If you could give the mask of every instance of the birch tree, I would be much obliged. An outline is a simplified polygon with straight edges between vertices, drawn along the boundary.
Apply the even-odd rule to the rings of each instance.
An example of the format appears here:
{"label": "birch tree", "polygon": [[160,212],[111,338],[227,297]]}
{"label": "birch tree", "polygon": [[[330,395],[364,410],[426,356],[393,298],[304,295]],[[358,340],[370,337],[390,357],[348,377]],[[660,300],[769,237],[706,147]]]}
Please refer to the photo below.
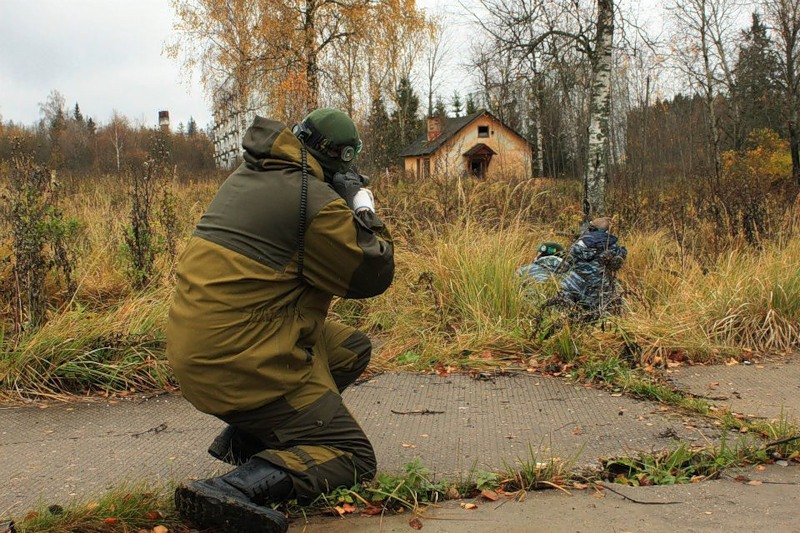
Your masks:
{"label": "birch tree", "polygon": [[605,212],[605,190],[608,179],[609,117],[611,106],[611,62],[613,46],[615,9],[613,0],[597,0],[589,6],[578,1],[557,0],[553,2],[531,2],[527,0],[481,0],[485,12],[476,19],[486,31],[496,39],[502,49],[512,51],[524,57],[528,57],[540,50],[559,49],[551,44],[559,40],[588,57],[591,67],[589,122],[586,132],[587,157],[583,173],[584,179],[584,216],[592,217]]}
{"label": "birch tree", "polygon": [[[373,54],[389,58],[385,66],[395,74],[395,82],[403,77],[399,71],[407,72],[406,64],[419,42],[414,31],[424,32],[424,17],[413,0],[171,0],[176,14],[175,37],[165,49],[171,57],[181,60],[188,72],[199,67],[204,88],[215,99],[233,99],[238,112],[252,110],[254,96],[266,95],[271,110],[287,110],[277,118],[290,119],[295,117],[282,115],[303,113],[320,105],[321,83],[325,76],[326,61],[339,45],[353,39],[349,49],[339,48],[350,61],[350,73],[357,81],[354,58],[368,50]],[[344,87],[348,100],[354,107],[356,87]]]}
{"label": "birch tree", "polygon": [[591,217],[605,212],[605,190],[608,178],[609,124],[611,105],[611,72],[614,23],[613,0],[597,0],[597,24],[594,50],[591,56],[592,66],[592,90],[587,153],[588,157],[586,172],[584,210]]}

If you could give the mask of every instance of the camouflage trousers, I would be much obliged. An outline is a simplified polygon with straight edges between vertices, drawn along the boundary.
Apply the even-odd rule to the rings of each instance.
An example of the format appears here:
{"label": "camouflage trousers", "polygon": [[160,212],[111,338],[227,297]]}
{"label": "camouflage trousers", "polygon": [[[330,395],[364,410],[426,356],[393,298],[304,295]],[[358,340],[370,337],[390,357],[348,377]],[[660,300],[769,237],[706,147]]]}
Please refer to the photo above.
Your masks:
{"label": "camouflage trousers", "polygon": [[371,342],[366,335],[349,326],[327,321],[317,346],[313,348],[313,367],[310,379],[301,387],[278,400],[251,411],[231,413],[219,417],[237,430],[239,442],[243,442],[253,450],[260,450],[255,455],[286,471],[292,479],[296,497],[302,501],[308,501],[339,486],[352,486],[357,482],[372,479],[375,473],[376,461],[372,446],[363,431],[342,402],[341,392],[356,380],[366,367],[371,356]]}

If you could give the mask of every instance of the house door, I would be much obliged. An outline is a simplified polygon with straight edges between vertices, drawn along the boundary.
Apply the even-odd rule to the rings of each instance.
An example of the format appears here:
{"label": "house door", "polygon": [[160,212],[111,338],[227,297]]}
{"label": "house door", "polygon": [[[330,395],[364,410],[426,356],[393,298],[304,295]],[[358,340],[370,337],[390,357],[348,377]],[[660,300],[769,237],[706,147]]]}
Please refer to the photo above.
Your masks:
{"label": "house door", "polygon": [[480,157],[470,158],[470,173],[477,178],[481,179],[485,178],[488,167],[488,159]]}
{"label": "house door", "polygon": [[493,150],[483,143],[479,143],[463,154],[466,160],[466,170],[473,176],[479,179],[486,178],[489,167],[492,157],[495,153]]}

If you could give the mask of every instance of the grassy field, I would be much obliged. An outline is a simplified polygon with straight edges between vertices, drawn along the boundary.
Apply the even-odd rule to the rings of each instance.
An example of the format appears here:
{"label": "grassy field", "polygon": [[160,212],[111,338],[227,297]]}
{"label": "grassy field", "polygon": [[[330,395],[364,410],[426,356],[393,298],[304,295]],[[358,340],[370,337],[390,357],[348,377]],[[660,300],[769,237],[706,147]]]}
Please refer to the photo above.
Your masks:
{"label": "grassy field", "polygon": [[[718,361],[759,353],[790,354],[800,348],[800,239],[794,231],[798,217],[797,204],[770,211],[770,233],[753,246],[729,227],[717,227],[713,219],[677,209],[688,201],[670,192],[642,190],[636,197],[612,189],[619,237],[630,253],[621,274],[627,302],[624,314],[595,325],[577,324],[542,304],[557,291],[555,286],[524,286],[513,271],[533,258],[538,244],[549,239],[569,243],[581,219],[579,183],[550,180],[477,182],[445,175],[420,183],[383,175],[374,181],[377,198],[396,241],[397,280],[383,296],[363,301],[335,301],[331,314],[382,339],[382,350],[373,358],[372,369],[425,369],[440,365],[457,369],[509,366],[521,368],[559,365],[621,357],[637,365],[659,367],[671,360]],[[175,258],[163,253],[156,256],[156,274],[144,288],[133,288],[125,240],[131,206],[128,185],[121,177],[64,179],[61,206],[65,216],[76,220],[75,293],[68,293],[53,275],[47,277],[48,319],[40,328],[15,333],[12,260],[0,261],[0,388],[6,395],[39,397],[69,393],[155,389],[171,385],[171,374],[164,358],[164,329]],[[199,180],[168,183],[176,207],[171,223],[178,237],[177,253],[224,176]],[[0,230],[0,256],[11,256],[11,239]],[[153,230],[160,237],[165,230],[154,217]],[[629,202],[640,202],[640,209],[632,209]]]}

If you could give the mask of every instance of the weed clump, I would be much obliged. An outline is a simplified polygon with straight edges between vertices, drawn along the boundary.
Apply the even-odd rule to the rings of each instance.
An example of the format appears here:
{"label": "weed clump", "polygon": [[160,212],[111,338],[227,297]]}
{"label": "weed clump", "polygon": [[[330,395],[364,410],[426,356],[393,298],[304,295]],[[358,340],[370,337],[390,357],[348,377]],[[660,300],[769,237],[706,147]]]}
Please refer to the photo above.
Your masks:
{"label": "weed clump", "polygon": [[73,274],[75,260],[72,245],[73,238],[77,230],[77,222],[66,218],[60,207],[59,187],[55,180],[55,175],[46,168],[34,163],[33,156],[24,152],[17,142],[9,165],[4,167],[8,188],[1,196],[4,204],[0,208],[0,219],[11,228],[11,243],[10,258],[12,266],[13,320],[17,335],[39,327],[45,322],[48,300],[48,276],[52,273],[60,273],[66,293],[71,294],[75,289]]}

